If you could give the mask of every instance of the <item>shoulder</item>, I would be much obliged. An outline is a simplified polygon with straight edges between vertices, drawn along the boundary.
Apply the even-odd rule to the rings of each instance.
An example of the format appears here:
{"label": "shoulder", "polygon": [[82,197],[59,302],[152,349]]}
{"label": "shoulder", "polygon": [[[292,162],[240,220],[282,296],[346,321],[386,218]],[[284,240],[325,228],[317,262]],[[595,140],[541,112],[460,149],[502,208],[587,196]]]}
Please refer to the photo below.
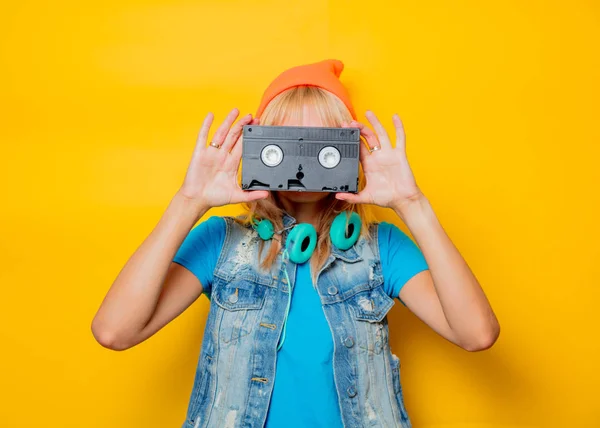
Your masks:
{"label": "shoulder", "polygon": [[215,231],[225,230],[234,228],[242,230],[246,230],[251,228],[251,226],[244,224],[244,217],[240,216],[235,217],[233,216],[220,216],[214,215],[199,223],[194,229],[199,229]]}
{"label": "shoulder", "polygon": [[202,232],[217,233],[223,231],[225,231],[226,225],[225,219],[220,216],[212,216],[207,219],[202,221],[195,226],[192,230],[197,234]]}
{"label": "shoulder", "polygon": [[240,233],[244,235],[252,233],[254,229],[252,227],[246,220],[247,217],[244,215],[240,215],[236,216],[224,216],[220,217],[225,225],[228,234],[233,233]]}
{"label": "shoulder", "polygon": [[395,224],[383,221],[379,223],[378,228],[378,235],[381,246],[381,241],[389,243],[394,242],[403,241],[407,239],[410,239],[407,234],[403,231]]}
{"label": "shoulder", "polygon": [[377,248],[380,254],[380,257],[386,258],[400,253],[413,252],[417,247],[413,240],[399,227],[395,224],[388,222],[379,222],[377,230]]}
{"label": "shoulder", "polygon": [[229,241],[246,240],[250,239],[255,233],[251,225],[244,222],[244,216],[221,216],[213,215],[197,224],[192,230],[190,235],[197,240],[210,241]]}
{"label": "shoulder", "polygon": [[380,247],[384,244],[403,242],[410,237],[396,225],[392,223],[384,221],[373,221],[368,224],[370,237],[370,240],[375,243]]}
{"label": "shoulder", "polygon": [[258,236],[252,225],[247,222],[244,214],[239,216],[224,216],[220,217],[223,225],[223,239],[225,244],[228,248],[233,246],[244,245],[244,246],[253,244],[254,242],[258,240]]}
{"label": "shoulder", "polygon": [[380,226],[379,237],[379,246],[382,259],[391,263],[400,260],[407,265],[412,265],[420,267],[427,264],[420,248],[412,238],[395,224],[382,222]]}
{"label": "shoulder", "polygon": [[226,224],[223,218],[218,216],[212,216],[207,219],[203,220],[193,227],[184,241],[184,244],[193,246],[197,248],[222,244],[223,241],[226,234]]}

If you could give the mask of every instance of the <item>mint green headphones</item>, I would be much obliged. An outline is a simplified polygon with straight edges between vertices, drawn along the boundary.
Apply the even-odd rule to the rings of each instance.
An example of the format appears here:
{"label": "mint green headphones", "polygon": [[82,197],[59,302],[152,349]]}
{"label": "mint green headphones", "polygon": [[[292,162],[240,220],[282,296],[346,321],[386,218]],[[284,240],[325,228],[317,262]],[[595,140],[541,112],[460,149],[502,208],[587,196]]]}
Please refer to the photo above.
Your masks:
{"label": "mint green headphones", "polygon": [[[315,229],[311,223],[301,223],[295,225],[287,237],[285,247],[291,261],[297,264],[301,264],[309,260],[316,246],[317,240],[317,234]],[[330,229],[330,237],[333,245],[342,250],[347,250],[356,242],[360,233],[361,225],[360,216],[355,212],[350,212],[350,216],[348,220],[348,226],[346,226],[347,211],[343,211],[335,217]],[[260,238],[264,240],[269,240],[274,236],[275,232],[272,222],[268,219],[263,219],[259,221],[253,220],[253,227],[257,232]]]}

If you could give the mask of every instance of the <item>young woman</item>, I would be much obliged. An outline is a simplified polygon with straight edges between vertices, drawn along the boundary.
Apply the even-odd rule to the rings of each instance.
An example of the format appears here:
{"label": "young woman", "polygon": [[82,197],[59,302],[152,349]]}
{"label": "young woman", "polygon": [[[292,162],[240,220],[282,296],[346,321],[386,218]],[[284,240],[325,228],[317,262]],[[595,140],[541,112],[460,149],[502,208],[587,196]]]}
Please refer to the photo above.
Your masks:
{"label": "young woman", "polygon": [[[404,130],[399,116],[392,117],[396,132],[396,147],[373,112],[365,113],[374,130],[357,121],[347,91],[338,79],[344,65],[339,61],[329,60],[285,70],[266,90],[255,118],[248,114],[234,124],[240,112],[234,108],[206,145],[213,117],[210,113],[204,120],[185,179],[158,224],[121,270],[93,320],[92,332],[101,345],[120,351],[142,342],[180,314],[204,292],[212,300],[184,427],[410,427],[400,380],[400,362],[389,346],[387,316],[395,297],[444,338],[471,352],[489,348],[499,335],[499,324],[478,282],[440,224],[430,204],[417,185],[407,161]],[[360,150],[361,171],[358,194],[336,193],[242,191],[238,184],[242,127],[247,124],[305,126],[358,127],[365,141]],[[315,248],[307,261],[291,260],[287,237],[309,224],[316,230]],[[419,246],[393,224],[372,220],[367,204],[390,208],[405,222]],[[237,218],[213,216],[193,227],[211,207],[243,202],[246,214]],[[275,234],[265,236],[260,226],[270,224]],[[352,224],[356,241],[347,244]]]}

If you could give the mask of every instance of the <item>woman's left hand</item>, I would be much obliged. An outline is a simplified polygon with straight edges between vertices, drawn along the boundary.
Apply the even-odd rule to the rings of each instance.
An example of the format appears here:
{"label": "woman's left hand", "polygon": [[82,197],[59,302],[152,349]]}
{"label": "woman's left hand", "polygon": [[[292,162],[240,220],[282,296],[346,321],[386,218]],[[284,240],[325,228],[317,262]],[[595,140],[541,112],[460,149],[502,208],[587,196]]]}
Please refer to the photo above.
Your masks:
{"label": "woman's left hand", "polygon": [[417,200],[423,195],[416,183],[415,179],[408,162],[406,154],[406,138],[402,122],[398,115],[394,115],[392,120],[396,130],[396,147],[392,147],[388,134],[374,113],[368,110],[365,115],[375,130],[375,132],[360,122],[354,121],[341,125],[345,127],[357,127],[366,140],[369,147],[366,147],[364,143],[360,142],[360,159],[366,180],[365,188],[357,194],[340,192],[336,194],[336,198],[353,203],[360,203],[373,204],[394,209],[396,211],[400,210],[410,202]]}

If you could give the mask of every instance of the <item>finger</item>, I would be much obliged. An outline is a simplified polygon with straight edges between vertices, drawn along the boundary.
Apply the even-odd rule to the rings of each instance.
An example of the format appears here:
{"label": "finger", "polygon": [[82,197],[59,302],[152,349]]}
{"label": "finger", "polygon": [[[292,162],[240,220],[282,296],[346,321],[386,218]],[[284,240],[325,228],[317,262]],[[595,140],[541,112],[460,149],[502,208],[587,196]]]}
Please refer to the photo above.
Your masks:
{"label": "finger", "polygon": [[222,145],[221,149],[225,151],[229,152],[238,139],[242,133],[243,127],[244,126],[250,123],[252,119],[252,115],[248,114],[238,121],[229,131],[223,144]]}
{"label": "finger", "polygon": [[249,202],[258,200],[265,199],[269,196],[269,192],[265,190],[260,190],[244,191],[239,188],[239,192],[236,192],[235,199],[239,202]]}
{"label": "finger", "polygon": [[403,123],[398,114],[397,113],[393,115],[392,120],[394,124],[396,131],[396,148],[399,148],[405,152],[406,152],[406,136],[404,128]]}
{"label": "finger", "polygon": [[382,148],[392,148],[390,140],[387,132],[377,117],[372,111],[368,110],[365,115],[373,127],[379,139],[380,144]]}
{"label": "finger", "polygon": [[[240,137],[236,142],[230,152],[233,157],[228,158],[227,163],[231,163],[235,164],[236,169],[239,165],[240,159],[242,155],[243,149],[243,136]],[[248,125],[259,125],[261,120],[255,117]]]}
{"label": "finger", "polygon": [[228,115],[216,132],[211,141],[217,144],[222,145],[233,123],[239,115],[239,110],[235,107]]}
{"label": "finger", "polygon": [[356,204],[360,203],[369,204],[371,203],[370,194],[364,190],[356,194],[341,192],[335,194],[336,199],[345,201],[351,203]]}
{"label": "finger", "polygon": [[[227,168],[232,168],[239,169],[240,160],[243,152],[243,135],[238,140],[234,145],[230,152],[230,157],[228,157],[226,161]],[[248,125],[260,125],[260,119],[258,118],[254,118]]]}
{"label": "finger", "polygon": [[367,142],[364,138],[360,138],[359,154],[359,158],[362,164],[366,161],[370,155],[369,146]]}
{"label": "finger", "polygon": [[376,146],[380,146],[379,140],[374,132],[368,127],[362,123],[357,121],[353,121],[349,124],[353,127],[356,127],[360,129],[361,134],[367,142],[367,154],[370,154],[369,149]]}
{"label": "finger", "polygon": [[237,141],[234,145],[225,161],[225,165],[227,169],[238,169],[242,155],[243,151],[243,138],[244,137],[240,136]]}
{"label": "finger", "polygon": [[205,118],[202,125],[197,137],[196,143],[192,157],[192,164],[196,161],[201,154],[201,153],[206,147],[206,141],[208,137],[209,131],[213,121],[214,117],[213,113],[209,112]]}
{"label": "finger", "polygon": [[[364,137],[363,138],[359,138],[359,158],[361,162],[365,162],[364,161],[369,154],[369,147]],[[349,123],[345,121],[341,123],[342,128],[348,128],[352,127],[355,128],[357,127],[354,120]],[[359,132],[360,134],[360,130],[359,128]]]}
{"label": "finger", "polygon": [[197,137],[197,144],[204,143],[205,143],[211,126],[214,119],[214,114],[210,111],[205,118],[202,125]]}

